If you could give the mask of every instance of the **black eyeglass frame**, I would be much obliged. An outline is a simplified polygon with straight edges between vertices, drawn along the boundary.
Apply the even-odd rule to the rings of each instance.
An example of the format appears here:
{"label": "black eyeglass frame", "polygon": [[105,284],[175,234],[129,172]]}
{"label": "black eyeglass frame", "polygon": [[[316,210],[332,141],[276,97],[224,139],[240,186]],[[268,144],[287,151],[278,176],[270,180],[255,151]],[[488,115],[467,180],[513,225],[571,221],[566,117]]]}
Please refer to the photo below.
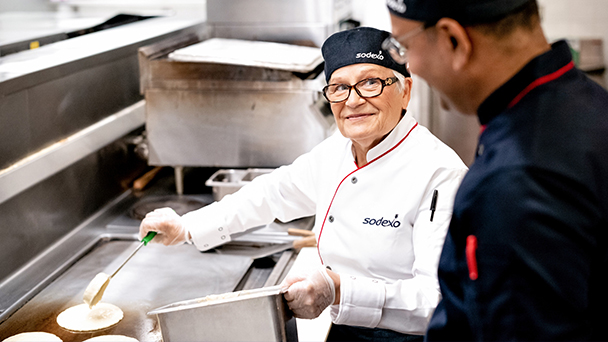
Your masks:
{"label": "black eyeglass frame", "polygon": [[[358,96],[362,98],[373,98],[381,95],[385,87],[397,83],[398,79],[397,77],[389,77],[385,79],[382,79],[378,77],[372,78],[367,78],[360,81],[352,85],[340,83],[329,84],[325,86],[322,90],[323,95],[329,103],[338,103],[346,101],[350,96],[352,88],[354,89]],[[366,96],[362,95],[357,86],[363,82],[369,81],[370,80],[378,80],[382,84],[382,88],[381,88],[379,93],[375,95],[370,96]],[[343,100],[335,101],[330,100],[327,95],[327,89],[332,86],[336,86],[341,85],[348,87],[348,94]]]}

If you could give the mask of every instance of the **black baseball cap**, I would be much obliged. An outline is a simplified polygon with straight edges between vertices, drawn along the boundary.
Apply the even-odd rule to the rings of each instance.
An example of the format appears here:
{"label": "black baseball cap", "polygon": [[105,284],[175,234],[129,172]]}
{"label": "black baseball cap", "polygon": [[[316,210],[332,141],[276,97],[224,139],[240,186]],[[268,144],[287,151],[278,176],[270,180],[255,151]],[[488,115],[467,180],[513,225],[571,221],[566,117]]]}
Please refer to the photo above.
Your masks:
{"label": "black baseball cap", "polygon": [[325,73],[326,81],[328,82],[333,72],[338,69],[350,65],[360,63],[368,63],[380,65],[396,71],[407,77],[411,76],[404,65],[396,63],[390,56],[388,51],[382,49],[382,44],[386,38],[390,36],[389,32],[369,27],[360,27],[353,29],[335,33],[325,40],[321,50],[325,61]]}
{"label": "black baseball cap", "polygon": [[536,0],[387,0],[387,5],[391,14],[407,19],[429,23],[434,23],[444,17],[453,19],[464,25],[488,23],[497,21],[521,7],[527,3]]}

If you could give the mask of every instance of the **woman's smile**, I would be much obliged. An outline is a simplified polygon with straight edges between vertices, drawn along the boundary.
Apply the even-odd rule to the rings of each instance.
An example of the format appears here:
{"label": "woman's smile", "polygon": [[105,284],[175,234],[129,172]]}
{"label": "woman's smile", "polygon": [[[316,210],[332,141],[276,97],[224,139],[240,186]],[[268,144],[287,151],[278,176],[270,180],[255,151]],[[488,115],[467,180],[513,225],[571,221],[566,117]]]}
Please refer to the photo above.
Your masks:
{"label": "woman's smile", "polygon": [[358,114],[350,114],[345,117],[345,119],[350,121],[352,122],[361,121],[374,115],[373,113],[360,113]]}

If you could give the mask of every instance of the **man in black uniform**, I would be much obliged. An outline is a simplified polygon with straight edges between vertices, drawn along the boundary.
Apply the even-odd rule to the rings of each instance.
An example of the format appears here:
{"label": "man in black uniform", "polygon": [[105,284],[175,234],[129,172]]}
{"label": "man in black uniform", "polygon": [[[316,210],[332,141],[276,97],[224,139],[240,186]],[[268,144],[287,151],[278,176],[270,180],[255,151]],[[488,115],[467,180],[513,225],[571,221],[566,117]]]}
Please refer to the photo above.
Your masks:
{"label": "man in black uniform", "polygon": [[608,253],[608,93],[574,66],[568,45],[563,40],[549,45],[541,29],[537,3],[529,0],[388,0],[394,38],[384,43],[396,60],[409,63],[410,70],[426,79],[440,94],[444,104],[467,114],[476,114],[483,128],[479,140],[476,159],[464,179],[456,196],[453,215],[439,265],[439,277],[443,298],[432,318],[427,334],[427,340],[608,340]]}

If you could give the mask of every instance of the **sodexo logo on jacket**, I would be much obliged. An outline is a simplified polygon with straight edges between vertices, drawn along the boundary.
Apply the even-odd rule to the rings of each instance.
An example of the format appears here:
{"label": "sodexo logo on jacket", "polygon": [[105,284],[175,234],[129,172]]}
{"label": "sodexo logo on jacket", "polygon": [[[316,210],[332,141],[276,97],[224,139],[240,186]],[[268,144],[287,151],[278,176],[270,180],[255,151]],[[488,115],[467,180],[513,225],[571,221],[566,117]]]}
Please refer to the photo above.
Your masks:
{"label": "sodexo logo on jacket", "polygon": [[398,228],[401,224],[397,219],[399,215],[395,215],[395,218],[391,221],[382,217],[378,219],[370,218],[365,218],[363,222],[361,222],[365,225],[377,226],[388,227]]}

